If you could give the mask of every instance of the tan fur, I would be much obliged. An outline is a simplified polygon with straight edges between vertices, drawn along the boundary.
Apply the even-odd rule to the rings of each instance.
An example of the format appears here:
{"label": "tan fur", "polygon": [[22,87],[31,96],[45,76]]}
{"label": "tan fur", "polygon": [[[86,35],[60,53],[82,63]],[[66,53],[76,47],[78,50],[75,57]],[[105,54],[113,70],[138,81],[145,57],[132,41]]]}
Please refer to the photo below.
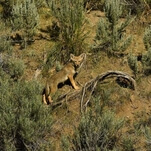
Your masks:
{"label": "tan fur", "polygon": [[44,89],[42,97],[42,101],[46,104],[51,104],[53,101],[51,97],[53,95],[54,95],[58,88],[58,84],[61,83],[62,83],[69,79],[74,89],[78,90],[79,88],[76,84],[74,78],[73,78],[75,73],[76,73],[78,69],[83,62],[86,57],[86,53],[85,55],[84,53],[79,56],[75,56],[72,54],[70,54],[70,62],[65,65],[62,69],[63,70],[61,70],[48,79],[47,80],[46,85]]}

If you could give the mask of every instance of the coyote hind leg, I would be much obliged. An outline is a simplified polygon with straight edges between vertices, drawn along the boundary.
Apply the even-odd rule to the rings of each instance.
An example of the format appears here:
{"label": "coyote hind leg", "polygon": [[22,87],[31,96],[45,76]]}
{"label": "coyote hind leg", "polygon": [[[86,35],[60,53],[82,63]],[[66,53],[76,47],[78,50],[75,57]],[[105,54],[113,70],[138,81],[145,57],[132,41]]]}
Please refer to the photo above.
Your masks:
{"label": "coyote hind leg", "polygon": [[46,100],[46,95],[44,93],[42,96],[42,101],[44,104],[48,104]]}
{"label": "coyote hind leg", "polygon": [[42,97],[42,101],[44,104],[48,104],[47,105],[52,103],[53,101],[50,96],[46,90],[45,88],[43,91]]}
{"label": "coyote hind leg", "polygon": [[46,98],[48,103],[50,104],[54,102],[53,101],[51,97],[53,95],[53,93],[54,95],[57,90],[57,85],[50,85],[50,92],[47,96]]}
{"label": "coyote hind leg", "polygon": [[47,98],[49,104],[53,103],[53,99],[52,101],[50,94]]}
{"label": "coyote hind leg", "polygon": [[47,105],[53,103],[53,101],[49,95],[47,98],[45,94],[43,94],[42,97],[42,102]]}

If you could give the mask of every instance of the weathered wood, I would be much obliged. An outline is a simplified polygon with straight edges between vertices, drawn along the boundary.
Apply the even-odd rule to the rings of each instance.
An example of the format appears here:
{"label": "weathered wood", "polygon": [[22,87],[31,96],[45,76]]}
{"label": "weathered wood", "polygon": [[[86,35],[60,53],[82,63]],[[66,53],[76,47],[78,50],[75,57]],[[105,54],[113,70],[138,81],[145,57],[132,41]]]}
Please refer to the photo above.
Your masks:
{"label": "weathered wood", "polygon": [[82,89],[67,93],[61,96],[57,99],[57,102],[52,104],[52,106],[53,108],[60,105],[65,101],[71,101],[77,98],[80,98],[81,96],[81,109],[83,106],[83,100],[85,97],[85,95],[89,88],[90,93],[89,94],[88,99],[85,104],[86,107],[91,98],[93,91],[94,93],[95,88],[97,85],[99,83],[105,80],[105,79],[114,78],[114,77],[119,78],[125,82],[129,87],[130,88],[134,90],[135,90],[136,86],[136,82],[135,81],[131,76],[126,73],[119,71],[110,71],[100,74],[95,78],[85,83],[85,84]]}

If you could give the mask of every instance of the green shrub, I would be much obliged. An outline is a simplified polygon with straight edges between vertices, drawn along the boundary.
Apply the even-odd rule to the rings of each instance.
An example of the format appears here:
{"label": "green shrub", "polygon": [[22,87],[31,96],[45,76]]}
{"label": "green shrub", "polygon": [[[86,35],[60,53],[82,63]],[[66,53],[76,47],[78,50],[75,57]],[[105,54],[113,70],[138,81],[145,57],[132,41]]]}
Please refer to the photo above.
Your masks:
{"label": "green shrub", "polygon": [[147,51],[150,47],[151,49],[151,26],[150,26],[146,28],[144,34],[143,41],[146,49]]}
{"label": "green shrub", "polygon": [[143,69],[145,74],[150,74],[151,72],[151,46],[148,51],[144,54],[142,56],[142,61]]}
{"label": "green shrub", "polygon": [[131,54],[129,55],[128,56],[128,64],[131,69],[133,72],[135,76],[135,78],[138,72],[138,66],[137,61],[137,57]]}
{"label": "green shrub", "polygon": [[134,143],[135,145],[135,141],[134,138],[127,136],[125,137],[124,137],[121,144],[122,144],[122,145],[123,150],[121,151],[134,151],[135,150]]}
{"label": "green shrub", "polygon": [[105,2],[105,0],[84,0],[84,8],[87,10],[97,10],[98,9],[103,11],[103,7]]}
{"label": "green shrub", "polygon": [[63,57],[64,59],[62,52],[61,54],[61,50],[60,45],[55,45],[50,49],[52,50],[49,49],[47,50],[48,54],[47,53],[46,63],[43,65],[44,67],[42,71],[43,76],[49,76],[48,73],[50,68],[55,67],[56,67],[58,61],[59,64],[62,60],[63,63]]}
{"label": "green shrub", "polygon": [[59,46],[60,44],[60,50],[57,50],[62,52],[58,54],[64,56],[63,61],[67,61],[68,57],[70,53],[74,53],[75,55],[79,55],[83,50],[84,52],[85,44],[85,40],[87,37],[87,33],[85,30],[85,25],[86,21],[84,13],[83,2],[82,0],[59,0],[61,1],[52,0],[52,2],[50,2],[50,4],[53,16],[56,18],[59,24],[60,32],[58,43]]}
{"label": "green shrub", "polygon": [[35,0],[35,5],[36,3],[37,8],[44,7],[46,6],[46,0]]}
{"label": "green shrub", "polygon": [[147,3],[148,6],[147,1],[151,1],[149,0],[123,0],[124,4],[125,2],[125,7],[129,10],[131,10],[131,13],[134,15],[140,16],[144,11]]}
{"label": "green shrub", "polygon": [[21,31],[22,36],[23,40],[22,47],[26,47],[27,43],[27,42],[31,42],[33,41],[33,37],[35,33],[36,27],[38,26],[39,16],[37,9],[37,8],[34,1],[32,0],[26,0],[19,2],[19,0],[17,0],[17,1],[13,6],[12,10],[11,25],[13,30],[16,31]]}
{"label": "green shrub", "polygon": [[146,110],[142,110],[142,111],[137,112],[133,115],[135,115],[135,121],[133,123],[134,128],[137,134],[138,135],[142,134],[145,127],[148,126],[148,127],[151,126],[151,112],[146,112]]}
{"label": "green shrub", "polygon": [[151,73],[151,26],[150,26],[145,29],[143,40],[144,44],[144,45],[147,51],[146,53],[142,54],[142,60],[141,61],[143,68],[144,73],[148,75],[149,74]]}
{"label": "green shrub", "polygon": [[12,49],[10,37],[9,34],[10,36],[10,32],[7,28],[6,30],[5,23],[4,24],[1,18],[0,21],[0,53],[5,52],[3,51],[11,53]]}
{"label": "green shrub", "polygon": [[150,151],[151,149],[151,144],[150,146],[151,142],[151,127],[150,129],[151,125],[151,111],[147,112],[146,112],[145,108],[143,111],[137,112],[137,115],[136,113],[134,118],[136,119],[134,123],[134,127],[136,132],[137,132],[137,135],[140,135],[141,133],[141,137],[143,136],[145,140],[144,143],[145,141],[145,146],[144,146],[146,150],[146,151]]}
{"label": "green shrub", "polygon": [[[151,26],[150,26],[146,28],[144,34],[143,40],[145,48],[146,48],[147,52],[143,53],[140,62],[141,60],[141,65],[143,69],[143,73],[147,75],[149,75],[151,72]],[[128,62],[130,67],[133,71],[135,75],[135,77],[138,72],[138,64],[137,57],[131,54],[128,57]]]}
{"label": "green shrub", "polygon": [[145,148],[146,146],[146,151],[150,151],[151,149],[151,144],[150,146],[151,142],[151,131],[150,127],[146,126],[144,131],[144,135],[146,140],[145,142],[146,144]]}
{"label": "green shrub", "polygon": [[73,137],[69,136],[65,139],[64,137],[63,140],[63,148],[64,150],[77,151],[86,151],[113,150],[116,148],[117,144],[120,139],[120,130],[123,126],[124,124],[124,120],[123,120],[116,118],[114,113],[109,111],[102,111],[100,106],[98,103],[95,109],[89,111],[83,115],[79,124],[74,133]]}
{"label": "green shrub", "polygon": [[12,6],[14,1],[12,0],[1,0],[0,3],[2,6],[3,7],[2,16],[5,20],[9,20],[11,16]]}
{"label": "green shrub", "polygon": [[16,80],[20,78],[24,73],[25,66],[24,62],[20,59],[12,58],[5,59],[7,58],[5,58],[3,63],[3,67],[2,65],[4,71],[11,76],[11,78],[15,79]]}
{"label": "green shrub", "polygon": [[0,116],[1,120],[0,125],[0,150],[5,151],[10,151],[14,150],[18,151],[20,150],[25,151],[30,150],[28,151],[39,150],[45,150],[49,147],[50,149],[50,143],[46,138],[51,131],[52,120],[50,108],[47,108],[41,104],[41,85],[34,81],[28,82],[14,82],[9,79],[1,69],[0,71],[2,76],[0,78]]}
{"label": "green shrub", "polygon": [[96,30],[95,44],[93,47],[94,49],[99,50],[103,50],[107,51],[108,54],[113,54],[120,53],[126,50],[130,44],[131,42],[131,36],[124,36],[126,27],[131,23],[133,19],[129,16],[125,19],[127,20],[121,22],[120,18],[122,14],[123,10],[123,8],[121,4],[121,0],[106,0],[105,3],[105,14],[106,18],[101,18],[99,22],[98,23],[97,32]]}

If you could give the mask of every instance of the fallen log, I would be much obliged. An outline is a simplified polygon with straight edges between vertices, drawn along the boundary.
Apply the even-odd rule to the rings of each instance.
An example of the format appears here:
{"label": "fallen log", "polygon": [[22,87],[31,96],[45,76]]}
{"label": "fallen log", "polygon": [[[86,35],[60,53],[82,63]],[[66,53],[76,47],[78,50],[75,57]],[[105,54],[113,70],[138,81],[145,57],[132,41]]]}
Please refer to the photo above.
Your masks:
{"label": "fallen log", "polygon": [[[118,84],[123,84],[127,85],[127,87],[133,90],[135,90],[136,86],[136,82],[135,81],[131,76],[126,73],[119,71],[108,71],[106,72],[98,75],[98,76],[87,82],[85,84],[82,88],[83,89],[72,91],[74,92],[69,92],[65,94],[64,94],[57,99],[57,102],[56,102],[52,104],[52,108],[54,108],[58,106],[59,106],[66,101],[71,101],[77,98],[79,98],[81,101],[81,113],[83,109],[83,106],[85,106],[86,107],[89,102],[94,91],[98,83],[102,84],[101,83],[101,82],[107,79],[113,78],[117,77],[116,78]],[[84,99],[87,91],[90,91],[89,96],[88,95],[87,100],[85,104],[83,105]]]}

